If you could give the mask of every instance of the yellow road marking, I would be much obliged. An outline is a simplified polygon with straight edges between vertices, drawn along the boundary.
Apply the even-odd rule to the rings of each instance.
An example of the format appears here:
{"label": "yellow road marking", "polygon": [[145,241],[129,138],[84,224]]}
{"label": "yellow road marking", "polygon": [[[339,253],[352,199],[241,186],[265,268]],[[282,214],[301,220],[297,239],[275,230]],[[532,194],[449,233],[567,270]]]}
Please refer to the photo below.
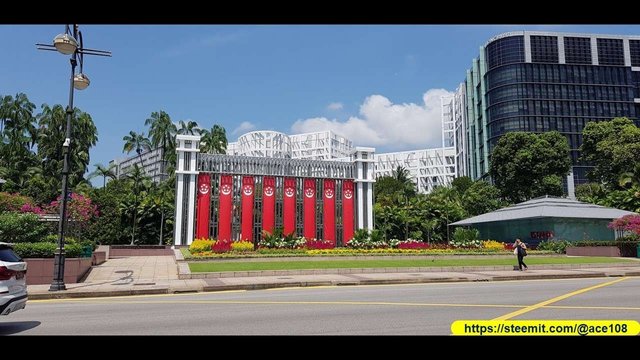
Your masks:
{"label": "yellow road marking", "polygon": [[491,320],[506,320],[543,307],[550,304],[566,299],[570,297],[584,293],[589,291],[607,286],[623,281],[627,279],[626,277],[622,277],[622,278],[592,286],[578,290],[538,303],[510,313],[504,315]]}

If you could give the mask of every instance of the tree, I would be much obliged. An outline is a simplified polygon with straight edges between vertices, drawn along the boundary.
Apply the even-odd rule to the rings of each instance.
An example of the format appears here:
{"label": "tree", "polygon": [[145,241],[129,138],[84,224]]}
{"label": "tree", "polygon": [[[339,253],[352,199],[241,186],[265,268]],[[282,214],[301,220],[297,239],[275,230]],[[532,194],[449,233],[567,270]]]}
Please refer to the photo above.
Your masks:
{"label": "tree", "polygon": [[467,190],[469,188],[474,184],[474,182],[470,177],[466,176],[460,176],[462,177],[457,177],[453,179],[451,185],[457,192],[461,197]]}
{"label": "tree", "polygon": [[228,143],[225,128],[215,124],[210,131],[205,129],[201,130],[201,135],[202,135],[200,151],[205,153],[214,154],[225,154],[227,147]]}
{"label": "tree", "polygon": [[640,187],[640,162],[637,162],[632,170],[633,171],[628,171],[621,174],[619,178],[619,185],[624,188],[631,187]]}
{"label": "tree", "polygon": [[132,151],[135,151],[138,155],[140,159],[140,163],[142,166],[142,153],[151,149],[151,143],[149,139],[144,136],[144,132],[139,134],[133,131],[130,131],[129,135],[125,135],[122,140],[126,142],[125,143],[122,150],[128,154]]}
{"label": "tree", "polygon": [[496,210],[506,205],[500,198],[500,191],[494,186],[483,180],[480,180],[473,182],[463,194],[461,198],[463,207],[465,210],[468,216],[475,216]]}
{"label": "tree", "polygon": [[96,177],[101,176],[103,177],[103,189],[106,185],[106,178],[108,177],[112,179],[116,179],[116,175],[114,170],[117,166],[114,164],[110,164],[106,167],[100,163],[96,164],[94,164],[95,170],[88,175],[88,179],[90,180]]}
{"label": "tree", "polygon": [[26,95],[22,93],[18,93],[14,99],[12,96],[3,96],[0,105],[1,132],[0,133],[0,165],[7,170],[3,176],[8,183],[4,185],[5,190],[16,191],[20,190],[24,183],[24,176],[28,169],[38,165],[38,160],[35,154],[31,150],[35,144],[37,139],[37,129],[35,125],[35,119],[33,112],[35,105],[29,101]]}
{"label": "tree", "polygon": [[[42,111],[38,116],[38,154],[42,161],[44,179],[51,178],[56,179],[52,184],[55,190],[60,188],[63,163],[63,147],[66,125],[66,112],[63,106],[58,104],[51,107],[46,104],[42,104]],[[75,107],[72,118],[72,124],[73,136],[70,149],[70,163],[69,186],[73,188],[84,180],[84,175],[90,162],[90,150],[98,141],[97,129],[90,115]]]}
{"label": "tree", "polygon": [[633,168],[640,158],[640,129],[629,118],[615,118],[610,121],[594,122],[588,122],[583,131],[582,158],[595,166],[588,176],[592,181],[601,183],[611,189],[619,188],[621,174]]}
{"label": "tree", "polygon": [[178,130],[178,134],[187,135],[193,135],[200,134],[200,130],[201,131],[197,122],[190,120],[187,122],[180,120],[179,123],[180,128]]}
{"label": "tree", "polygon": [[136,219],[141,205],[139,200],[143,194],[147,192],[151,186],[151,181],[149,177],[144,174],[142,168],[136,164],[130,168],[130,171],[125,175],[126,179],[130,182],[133,194],[133,202],[129,201],[126,198],[121,207],[123,213],[131,215],[132,219],[132,230],[131,245],[134,245],[135,239]]}
{"label": "tree", "polygon": [[567,139],[557,131],[553,131],[538,134],[527,132],[510,132],[500,138],[491,155],[490,174],[493,179],[503,198],[515,203],[525,201],[535,197],[546,195],[554,195],[559,196],[563,195],[562,180],[569,173],[571,162],[569,155],[569,147]]}
{"label": "tree", "polygon": [[155,148],[162,147],[162,164],[161,171],[162,177],[167,174],[167,169],[166,162],[168,157],[167,154],[171,154],[175,152],[175,136],[177,132],[177,129],[166,112],[161,110],[158,112],[152,112],[150,117],[145,120],[145,125],[150,126],[149,135],[151,139],[151,145]]}

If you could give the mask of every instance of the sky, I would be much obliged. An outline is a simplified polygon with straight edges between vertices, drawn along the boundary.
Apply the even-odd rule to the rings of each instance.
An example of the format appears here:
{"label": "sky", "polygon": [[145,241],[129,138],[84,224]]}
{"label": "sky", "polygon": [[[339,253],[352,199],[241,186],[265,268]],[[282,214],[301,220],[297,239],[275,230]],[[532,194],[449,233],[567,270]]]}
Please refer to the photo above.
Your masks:
{"label": "sky", "polygon": [[[75,92],[74,105],[91,115],[98,130],[98,144],[90,150],[91,171],[96,163],[106,164],[114,158],[124,158],[122,137],[132,131],[149,133],[144,123],[153,111],[165,110],[174,122],[193,120],[209,130],[215,123],[225,127],[230,143],[243,133],[254,130],[275,130],[289,134],[331,129],[352,139],[356,145],[375,147],[377,152],[399,151],[441,146],[441,97],[455,90],[482,46],[488,39],[503,32],[527,30],[640,35],[640,25],[286,25],[81,25],[85,47],[112,51],[112,58],[87,56],[84,61],[84,72],[92,81],[88,89]],[[70,66],[68,57],[55,52],[36,50],[35,43],[50,43],[57,34],[64,32],[64,25],[0,25],[0,38],[13,40],[13,50],[0,56],[0,95],[13,95],[23,91],[37,107],[38,114],[42,104],[68,104]]]}

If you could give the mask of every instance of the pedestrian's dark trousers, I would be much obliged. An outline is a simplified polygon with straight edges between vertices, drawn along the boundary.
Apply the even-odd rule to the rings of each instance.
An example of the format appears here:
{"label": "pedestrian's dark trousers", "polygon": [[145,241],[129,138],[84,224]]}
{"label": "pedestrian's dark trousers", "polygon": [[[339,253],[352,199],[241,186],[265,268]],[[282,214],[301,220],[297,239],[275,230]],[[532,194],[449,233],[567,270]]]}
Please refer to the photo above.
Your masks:
{"label": "pedestrian's dark trousers", "polygon": [[524,265],[525,268],[527,268],[527,266],[524,262],[523,259],[524,257],[520,254],[517,255],[519,268],[521,271]]}

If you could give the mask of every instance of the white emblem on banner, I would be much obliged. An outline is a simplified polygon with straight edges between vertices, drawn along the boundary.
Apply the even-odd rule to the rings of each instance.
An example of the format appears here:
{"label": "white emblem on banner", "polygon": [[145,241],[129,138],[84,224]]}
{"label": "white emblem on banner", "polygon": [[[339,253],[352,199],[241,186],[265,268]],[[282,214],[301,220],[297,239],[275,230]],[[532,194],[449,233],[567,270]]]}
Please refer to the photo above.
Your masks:
{"label": "white emblem on banner", "polygon": [[269,197],[273,196],[274,192],[273,187],[269,186],[267,187],[265,187],[264,194],[268,197]]}
{"label": "white emblem on banner", "polygon": [[224,195],[229,195],[231,192],[231,186],[227,184],[223,184],[221,188],[221,193]]}
{"label": "white emblem on banner", "polygon": [[294,195],[294,189],[289,187],[285,189],[285,195],[288,197],[293,197]]}
{"label": "white emblem on banner", "polygon": [[330,199],[333,198],[334,194],[333,190],[331,189],[327,189],[326,188],[325,193],[326,198]]}
{"label": "white emblem on banner", "polygon": [[351,199],[353,197],[353,193],[352,190],[347,189],[344,193],[344,197],[347,199]]}
{"label": "white emblem on banner", "polygon": [[249,196],[251,196],[253,192],[252,186],[250,185],[245,185],[243,191],[244,195]]}
{"label": "white emblem on banner", "polygon": [[203,195],[204,195],[208,194],[210,189],[208,184],[201,184],[199,188],[199,192]]}
{"label": "white emblem on banner", "polygon": [[305,191],[305,196],[309,198],[312,198],[314,195],[314,190],[311,188],[307,188]]}

